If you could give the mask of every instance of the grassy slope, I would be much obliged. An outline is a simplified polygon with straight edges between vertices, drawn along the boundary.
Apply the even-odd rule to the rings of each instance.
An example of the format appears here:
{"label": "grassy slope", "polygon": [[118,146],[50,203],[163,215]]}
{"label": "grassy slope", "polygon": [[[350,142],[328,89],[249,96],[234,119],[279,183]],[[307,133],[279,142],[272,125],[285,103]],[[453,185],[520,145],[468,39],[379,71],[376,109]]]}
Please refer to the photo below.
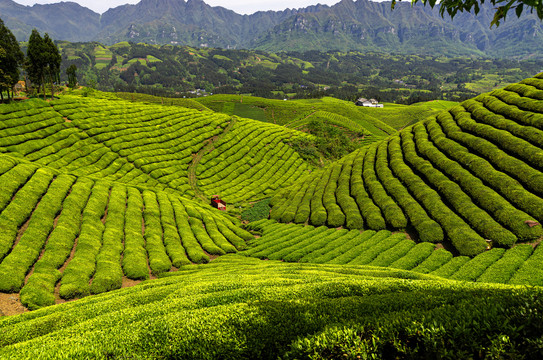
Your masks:
{"label": "grassy slope", "polygon": [[[534,252],[528,244],[508,250],[496,248],[473,258],[454,257],[444,249],[434,251],[431,243],[415,244],[401,233],[392,235],[388,230],[361,234],[357,231],[316,229],[292,225],[272,224],[261,239],[251,241],[249,255],[303,262],[295,265],[228,255],[207,265],[184,266],[179,272],[158,280],[13,317],[0,318],[0,357],[8,359],[45,358],[191,358],[298,358],[316,353],[331,358],[342,357],[344,353],[382,358],[418,351],[431,358],[444,351],[455,358],[507,352],[535,357],[533,337],[541,336],[540,318],[525,315],[543,311],[539,300],[541,289],[482,283],[493,282],[540,285],[539,247]],[[357,228],[369,223],[384,227],[397,220],[394,216],[385,219],[357,209],[371,210],[360,184],[349,177],[366,162],[378,173],[367,173],[367,190],[382,194],[403,194],[397,187],[378,190],[376,176],[384,178],[392,185],[391,174],[383,167],[386,145],[398,140],[407,146],[424,134],[420,125],[364,152],[372,151],[362,164],[356,165],[356,153],[316,175],[319,182],[303,181],[319,193],[318,202],[290,209],[291,201],[279,206],[276,197],[272,216],[283,220],[296,219],[300,209],[306,214],[305,222],[315,207],[318,213],[311,222],[343,223]],[[538,189],[538,173],[522,167],[531,159],[530,153],[539,136],[541,80],[528,78],[524,83],[463,104],[463,110],[451,110],[451,116],[462,117],[457,126],[464,126],[469,134],[479,134],[488,141],[506,134],[475,126],[463,114],[469,111],[478,119],[490,119],[492,125],[517,135],[497,144],[509,147],[507,152],[518,151],[524,162],[516,164],[523,173],[532,176],[529,188]],[[12,208],[21,206],[29,196],[36,204],[44,190],[65,193],[58,170],[41,169],[37,180],[20,195],[4,194],[0,202]],[[402,209],[411,209],[407,216],[417,231],[436,230],[435,222],[415,221],[422,206],[401,199]],[[16,232],[25,221],[25,215],[10,211],[5,214],[14,216],[8,229]],[[4,173],[21,161],[31,167],[21,152],[18,159],[8,158],[0,167]],[[313,194],[301,185],[292,191],[300,201]],[[117,227],[106,222],[118,220],[112,207],[105,219],[105,229]],[[505,114],[516,122],[488,116],[488,109]],[[103,226],[100,212],[93,211],[89,215],[98,227]],[[186,214],[179,212],[176,218],[187,219],[198,216],[186,206]],[[389,216],[400,208],[383,198]],[[526,205],[538,200],[515,192]],[[528,133],[518,123],[528,118],[532,125]],[[119,184],[111,188],[110,202],[119,192]],[[355,199],[342,196],[351,185]],[[538,235],[539,225],[528,232],[523,236]],[[441,121],[445,129],[454,125],[447,118]],[[143,215],[144,221],[156,225],[156,219]],[[472,281],[476,283],[451,281],[442,277]],[[498,181],[506,185],[513,184],[502,176]],[[519,138],[530,145],[518,148]],[[41,200],[44,208],[56,202]],[[161,235],[144,232],[148,239]],[[412,190],[424,187],[420,180]],[[54,178],[51,185],[39,185]],[[150,186],[140,185],[138,193]],[[53,209],[44,214],[56,214]]]}
{"label": "grassy slope", "polygon": [[487,238],[494,246],[509,247],[518,242],[534,242],[543,235],[543,230],[539,222],[543,221],[542,200],[543,183],[539,156],[542,146],[543,80],[540,76],[476,98],[409,127],[382,141],[360,149],[298,183],[276,194],[272,201],[271,218],[285,222],[310,223],[314,225],[343,226],[378,230],[387,228],[408,230],[422,241],[451,243],[461,255],[473,256],[487,249]]}
{"label": "grassy slope", "polygon": [[[215,111],[240,116],[244,115],[255,119],[289,127],[297,128],[310,121],[317,112],[326,112],[339,115],[337,121],[332,121],[332,124],[342,126],[349,130],[359,132],[366,128],[365,134],[381,137],[395,132],[395,130],[380,120],[361,111],[360,108],[349,102],[331,98],[326,98],[310,100],[273,100],[256,97],[235,95],[215,95],[207,97],[195,99]],[[342,122],[342,118],[348,120]]]}
{"label": "grassy slope", "polygon": [[458,103],[450,101],[438,100],[431,101],[413,104],[409,106],[405,105],[385,103],[383,108],[361,108],[360,111],[369,116],[372,116],[398,130],[422,120],[439,112],[457,105]]}
{"label": "grassy slope", "polygon": [[[401,337],[392,345],[396,331],[403,329],[412,343],[424,342],[425,337],[419,337],[423,328],[463,329],[462,336],[479,340],[467,342],[457,332],[435,334],[441,340],[452,341],[446,347],[450,353],[460,356],[462,350],[475,355],[501,335],[510,335],[510,345],[519,344],[531,336],[510,330],[522,322],[531,329],[531,318],[512,316],[522,306],[539,310],[540,302],[530,301],[530,294],[539,294],[539,290],[497,285],[451,282],[430,276],[401,271],[361,267],[288,264],[277,262],[264,262],[228,255],[210,265],[189,267],[169,277],[144,283],[138,286],[16,316],[0,319],[0,357],[7,359],[131,358],[226,359],[274,359],[288,351],[295,351],[286,357],[293,358],[305,347],[292,346],[304,338],[314,342],[313,337],[343,328],[361,332],[360,325],[377,335],[372,344],[370,335],[367,350],[382,358],[387,350],[401,349],[406,339]],[[364,354],[364,348],[354,347],[355,354]],[[336,346],[331,338],[321,345]],[[484,331],[485,337],[475,335]]]}

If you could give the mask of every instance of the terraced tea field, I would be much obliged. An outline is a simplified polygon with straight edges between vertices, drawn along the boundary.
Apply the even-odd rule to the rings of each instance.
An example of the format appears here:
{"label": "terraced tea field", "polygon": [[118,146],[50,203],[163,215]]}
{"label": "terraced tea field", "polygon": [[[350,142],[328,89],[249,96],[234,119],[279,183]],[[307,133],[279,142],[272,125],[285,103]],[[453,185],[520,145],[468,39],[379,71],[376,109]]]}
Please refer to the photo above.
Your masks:
{"label": "terraced tea field", "polygon": [[475,256],[490,247],[509,247],[518,242],[534,242],[542,236],[543,206],[543,164],[540,160],[543,143],[543,75],[482,95],[429,119],[406,128],[382,141],[360,149],[321,171],[314,172],[295,184],[276,193],[271,202],[272,206],[271,217],[282,222],[309,223],[315,226],[345,227],[349,229],[406,229],[421,241],[435,243],[449,241],[461,255]]}
{"label": "terraced tea field", "polygon": [[128,102],[107,94],[99,93],[91,97],[65,96],[49,103],[37,99],[0,107],[0,178],[3,184],[0,205],[0,293],[20,292],[22,304],[31,309],[53,304],[61,299],[71,299],[118,289],[129,279],[142,280],[192,264],[205,263],[214,257],[241,250],[253,236],[241,228],[239,221],[198,201],[219,190],[229,202],[260,199],[279,187],[296,179],[309,168],[298,155],[282,141],[306,134],[278,126],[214,113],[209,110]]}
{"label": "terraced tea field", "polygon": [[[236,140],[236,145],[242,147],[253,146],[257,142],[264,145],[306,134],[271,125],[257,128],[252,120],[234,118],[209,111],[200,111],[174,106],[157,106],[145,104],[135,104],[118,100],[66,96],[49,104],[41,101],[33,101],[2,107],[0,117],[3,126],[0,130],[0,151],[22,155],[28,160],[76,176],[82,176],[159,189],[172,189],[186,196],[193,196],[200,190],[195,187],[195,179],[189,179],[189,169],[192,165],[196,170],[199,164],[193,160],[206,150],[208,150],[234,125],[234,138],[238,128],[253,128],[240,139]],[[261,190],[269,192],[292,181],[292,174],[299,175],[306,169],[298,153],[281,151],[268,153],[264,158],[258,153],[246,153],[240,161],[239,157],[229,158],[222,154],[220,168],[223,173],[259,162],[259,168],[265,172],[252,173],[252,180]],[[274,171],[286,162],[296,164],[298,168],[272,178],[266,175],[270,170]],[[253,200],[249,194],[230,196],[229,201],[238,201],[242,198]],[[202,165],[206,178],[215,175],[220,170],[208,169]],[[204,195],[212,195],[214,190]]]}
{"label": "terraced tea field", "polygon": [[[288,144],[291,140],[311,136],[285,126],[213,112],[190,101],[164,105],[153,98],[123,100],[111,94],[89,92],[86,96],[63,96],[52,102],[33,100],[0,107],[0,359],[168,358],[295,359],[315,357],[340,358],[540,358],[543,269],[542,230],[543,211],[543,75],[483,95],[397,132],[370,137],[367,145],[324,168],[313,170]],[[250,215],[258,217],[269,212],[269,218],[243,224],[229,213],[213,209],[208,202],[211,194],[218,194],[231,206],[260,200]],[[315,108],[309,115],[358,126],[364,126],[347,115]],[[31,312],[6,317],[5,303],[19,300]]]}
{"label": "terraced tea field", "polygon": [[22,303],[31,309],[55,303],[55,291],[64,300],[121,288],[124,278],[140,280],[193,263],[206,263],[213,256],[234,252],[245,247],[245,242],[253,237],[217,211],[202,206],[174,193],[137,188],[101,180],[94,181],[85,177],[78,178],[2,156],[0,162],[3,191],[0,206],[0,221],[3,231],[0,237],[0,292],[21,292]]}

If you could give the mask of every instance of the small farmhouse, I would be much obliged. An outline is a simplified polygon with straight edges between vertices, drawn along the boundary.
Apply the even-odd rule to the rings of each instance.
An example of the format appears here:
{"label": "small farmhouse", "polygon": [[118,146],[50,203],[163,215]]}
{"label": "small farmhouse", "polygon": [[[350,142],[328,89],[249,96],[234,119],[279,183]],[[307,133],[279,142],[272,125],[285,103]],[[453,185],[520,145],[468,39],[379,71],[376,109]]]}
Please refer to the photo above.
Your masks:
{"label": "small farmhouse", "polygon": [[355,104],[358,106],[371,107],[379,108],[383,108],[384,106],[383,104],[379,104],[377,100],[375,99],[371,99],[359,98],[356,102]]}

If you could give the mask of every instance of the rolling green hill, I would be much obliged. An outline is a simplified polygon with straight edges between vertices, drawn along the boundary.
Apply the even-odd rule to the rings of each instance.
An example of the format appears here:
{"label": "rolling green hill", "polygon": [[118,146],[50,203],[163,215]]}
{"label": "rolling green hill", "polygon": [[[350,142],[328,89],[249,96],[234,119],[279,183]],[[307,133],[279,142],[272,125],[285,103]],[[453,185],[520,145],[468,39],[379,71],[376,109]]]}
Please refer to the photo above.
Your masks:
{"label": "rolling green hill", "polygon": [[370,136],[382,137],[394,133],[395,129],[371,115],[372,113],[353,104],[354,103],[329,97],[319,99],[301,100],[288,100],[290,101],[268,99],[252,96],[230,95],[212,95],[194,100],[217,112],[246,117],[298,129],[315,119],[320,119],[331,124],[341,127],[348,131]]}
{"label": "rolling green hill", "polygon": [[543,113],[543,74],[503,89],[481,95],[417,124],[408,127],[382,141],[360,149],[321,171],[315,172],[288,188],[277,193],[272,200],[271,218],[285,222],[308,223],[316,226],[327,225],[331,227],[345,226],[350,229],[405,229],[415,235],[418,240],[436,243],[450,243],[460,254],[473,256],[492,246],[509,247],[518,242],[534,242],[543,235],[540,223],[543,219],[541,193],[541,136]]}

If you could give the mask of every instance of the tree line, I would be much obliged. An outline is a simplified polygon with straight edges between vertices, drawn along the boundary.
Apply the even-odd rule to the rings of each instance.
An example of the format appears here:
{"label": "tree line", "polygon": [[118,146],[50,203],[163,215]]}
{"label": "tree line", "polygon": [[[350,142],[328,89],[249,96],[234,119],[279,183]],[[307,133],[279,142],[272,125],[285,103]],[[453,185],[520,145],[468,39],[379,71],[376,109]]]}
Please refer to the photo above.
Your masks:
{"label": "tree line", "polygon": [[[22,52],[18,42],[12,32],[5,25],[1,18],[0,21],[0,99],[4,102],[4,92],[6,92],[8,101],[14,97],[14,87],[20,79],[22,69],[25,74],[25,84],[27,89],[34,88],[39,93],[41,89],[45,100],[46,94],[46,84],[50,84],[51,94],[52,99],[54,96],[54,83],[60,82],[60,74],[61,56],[57,47],[47,33],[42,37],[36,29],[33,29],[29,39],[26,56]],[[72,69],[72,70],[75,77],[75,69]]]}

